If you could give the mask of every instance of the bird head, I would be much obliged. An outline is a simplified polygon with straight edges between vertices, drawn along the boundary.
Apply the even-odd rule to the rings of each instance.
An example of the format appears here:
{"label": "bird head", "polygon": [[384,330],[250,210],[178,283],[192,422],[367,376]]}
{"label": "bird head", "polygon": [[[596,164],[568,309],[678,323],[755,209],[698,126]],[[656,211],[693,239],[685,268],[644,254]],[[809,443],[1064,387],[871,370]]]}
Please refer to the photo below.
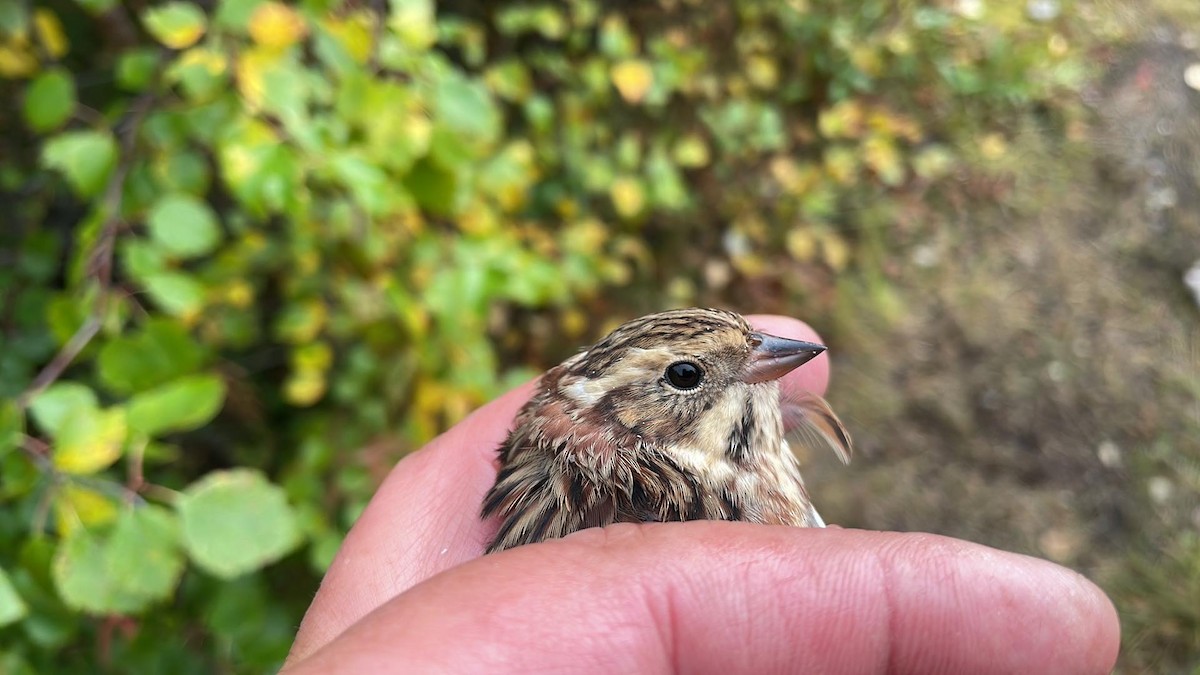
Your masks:
{"label": "bird head", "polygon": [[565,371],[557,382],[558,393],[570,402],[578,415],[591,423],[620,424],[646,444],[660,445],[739,425],[757,400],[776,408],[774,419],[778,419],[778,378],[825,351],[824,345],[771,335],[753,329],[739,314],[715,309],[684,309],[650,315],[623,324],[591,348],[565,363]]}

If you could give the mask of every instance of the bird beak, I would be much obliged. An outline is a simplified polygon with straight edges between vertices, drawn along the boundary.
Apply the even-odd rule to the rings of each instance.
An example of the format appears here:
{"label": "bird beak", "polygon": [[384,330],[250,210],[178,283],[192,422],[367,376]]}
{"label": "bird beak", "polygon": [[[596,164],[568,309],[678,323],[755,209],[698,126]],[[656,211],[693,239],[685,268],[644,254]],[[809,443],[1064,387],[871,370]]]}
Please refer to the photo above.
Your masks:
{"label": "bird beak", "polygon": [[755,332],[750,335],[749,342],[752,347],[747,368],[742,377],[744,382],[753,384],[777,379],[825,351],[826,347],[819,344],[775,336],[759,332]]}

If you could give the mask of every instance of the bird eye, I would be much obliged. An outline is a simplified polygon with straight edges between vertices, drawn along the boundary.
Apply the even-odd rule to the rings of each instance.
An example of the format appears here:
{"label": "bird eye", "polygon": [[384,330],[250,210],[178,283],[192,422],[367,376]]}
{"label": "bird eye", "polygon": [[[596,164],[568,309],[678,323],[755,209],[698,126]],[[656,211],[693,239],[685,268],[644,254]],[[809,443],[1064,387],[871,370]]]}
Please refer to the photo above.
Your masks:
{"label": "bird eye", "polygon": [[699,366],[694,363],[686,361],[682,361],[671,364],[666,370],[665,375],[669,383],[674,387],[683,390],[689,390],[699,386],[702,378],[702,372]]}

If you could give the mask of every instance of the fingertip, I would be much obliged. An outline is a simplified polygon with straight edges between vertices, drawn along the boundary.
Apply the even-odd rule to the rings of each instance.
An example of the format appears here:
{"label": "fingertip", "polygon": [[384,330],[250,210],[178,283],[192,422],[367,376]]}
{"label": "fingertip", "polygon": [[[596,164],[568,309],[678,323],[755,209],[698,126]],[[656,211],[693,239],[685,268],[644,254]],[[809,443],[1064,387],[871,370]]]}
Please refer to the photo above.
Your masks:
{"label": "fingertip", "polygon": [[[893,652],[889,661],[910,672],[918,672],[963,647],[951,637],[971,633],[985,638],[975,640],[972,652],[958,656],[989,664],[998,672],[1109,673],[1115,665],[1120,644],[1120,628],[1115,608],[1105,593],[1083,575],[1043,559],[1003,551],[947,537],[918,533],[903,535],[877,534],[886,538],[876,551],[889,604],[909,608],[908,636],[893,635]],[[921,634],[947,636],[944,641],[919,639]]]}

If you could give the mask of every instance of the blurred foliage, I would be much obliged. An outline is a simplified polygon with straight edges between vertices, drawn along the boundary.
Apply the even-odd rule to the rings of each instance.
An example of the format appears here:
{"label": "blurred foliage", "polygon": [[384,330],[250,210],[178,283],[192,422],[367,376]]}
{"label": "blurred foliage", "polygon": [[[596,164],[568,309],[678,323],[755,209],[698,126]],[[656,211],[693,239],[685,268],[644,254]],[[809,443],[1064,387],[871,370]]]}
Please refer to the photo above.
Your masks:
{"label": "blurred foliage", "polygon": [[968,166],[985,166],[1006,156],[1013,120],[1032,111],[1065,135],[1082,116],[1075,94],[1087,75],[1087,56],[1064,17],[1027,15],[1025,3],[863,1],[852,8],[829,0],[624,3],[335,2],[63,0],[0,4],[0,197],[7,206],[0,238],[0,472],[0,662],[4,671],[264,672],[277,668],[321,574],[388,466],[472,409],[610,326],[598,321],[743,291],[742,309],[828,308],[838,280],[851,271],[869,278],[900,209]]}

